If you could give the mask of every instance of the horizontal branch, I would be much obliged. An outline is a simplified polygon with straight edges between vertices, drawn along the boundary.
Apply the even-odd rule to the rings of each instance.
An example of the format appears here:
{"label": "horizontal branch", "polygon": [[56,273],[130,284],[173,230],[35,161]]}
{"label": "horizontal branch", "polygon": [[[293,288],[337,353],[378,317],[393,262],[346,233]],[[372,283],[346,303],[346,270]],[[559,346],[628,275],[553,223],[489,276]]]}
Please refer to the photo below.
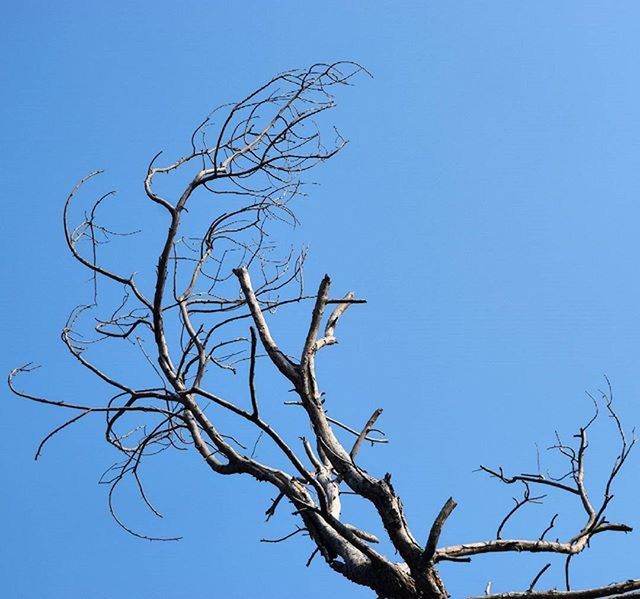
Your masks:
{"label": "horizontal branch", "polygon": [[[514,592],[497,594],[491,594],[491,599],[580,599],[597,599],[609,597],[618,597],[628,599],[640,597],[640,592],[634,592],[640,590],[640,580],[634,579],[606,586],[584,590],[572,591],[556,591],[558,590]],[[470,599],[482,599],[479,595]]]}
{"label": "horizontal branch", "polygon": [[496,471],[480,464],[480,470],[481,470],[497,478],[505,484],[512,484],[518,482],[531,483],[549,486],[577,495],[581,494],[578,489],[554,480],[546,478],[542,475],[537,475],[523,474],[511,476],[507,476],[502,472],[502,468]]}

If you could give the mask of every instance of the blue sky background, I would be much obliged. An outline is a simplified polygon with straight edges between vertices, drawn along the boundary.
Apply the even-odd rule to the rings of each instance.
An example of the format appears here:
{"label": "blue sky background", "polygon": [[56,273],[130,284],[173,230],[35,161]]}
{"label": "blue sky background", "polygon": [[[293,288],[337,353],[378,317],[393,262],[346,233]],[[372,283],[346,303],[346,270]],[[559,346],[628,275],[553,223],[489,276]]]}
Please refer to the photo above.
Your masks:
{"label": "blue sky background", "polygon": [[[78,369],[57,338],[71,306],[91,298],[87,277],[66,253],[60,224],[63,199],[79,177],[99,166],[108,170],[100,186],[119,189],[126,219],[162,224],[163,215],[144,204],[141,183],[149,159],[160,149],[175,157],[187,150],[191,130],[214,105],[237,98],[279,70],[347,58],[363,63],[375,75],[340,93],[332,119],[352,142],[340,156],[312,174],[320,185],[300,208],[303,225],[294,238],[312,242],[306,278],[314,286],[325,271],[333,275],[336,293],[353,289],[370,304],[350,311],[341,326],[341,344],[323,356],[320,375],[341,416],[359,426],[378,405],[385,409],[381,424],[393,442],[387,448],[363,451],[363,464],[379,476],[391,470],[415,534],[423,540],[437,511],[450,494],[460,503],[442,537],[449,544],[491,538],[515,491],[472,471],[481,463],[535,471],[536,448],[551,445],[555,428],[568,437],[591,413],[583,392],[601,389],[606,373],[614,386],[618,410],[629,428],[640,423],[640,285],[638,278],[640,203],[640,5],[635,2],[466,1],[412,2],[94,2],[13,2],[3,8],[0,175],[3,277],[1,366],[4,372],[31,359],[46,366],[29,384],[58,397],[99,402],[106,391]],[[54,440],[39,463],[32,461],[37,442],[63,419],[62,413],[23,402],[3,392],[0,404],[3,539],[0,563],[0,594],[9,599],[244,597],[278,598],[367,597],[371,594],[342,580],[317,559],[308,571],[303,565],[312,547],[301,537],[279,545],[259,544],[259,538],[289,533],[293,523],[284,512],[266,526],[262,517],[272,493],[248,479],[217,479],[192,455],[165,454],[148,467],[149,489],[166,518],[153,522],[131,492],[120,502],[126,521],[150,533],[184,535],[179,543],[148,543],[127,536],[108,516],[105,488],[95,484],[101,472],[117,458],[101,438],[101,421],[86,422]],[[525,589],[546,558],[500,556],[442,568],[453,598],[482,593],[489,579],[495,591]],[[574,586],[589,586],[640,575],[640,534],[596,539],[591,550],[573,561]],[[559,506],[558,535],[572,535],[582,516],[573,502],[535,506],[513,522],[510,535],[538,534]],[[636,455],[618,486],[609,518],[640,526]],[[589,481],[595,492],[614,453],[614,439],[605,423],[592,434]],[[541,586],[561,585],[563,563],[555,561]],[[302,332],[285,320],[279,334],[294,347]],[[347,507],[355,522],[375,527],[369,512]],[[104,357],[118,369],[135,368],[116,353]]]}

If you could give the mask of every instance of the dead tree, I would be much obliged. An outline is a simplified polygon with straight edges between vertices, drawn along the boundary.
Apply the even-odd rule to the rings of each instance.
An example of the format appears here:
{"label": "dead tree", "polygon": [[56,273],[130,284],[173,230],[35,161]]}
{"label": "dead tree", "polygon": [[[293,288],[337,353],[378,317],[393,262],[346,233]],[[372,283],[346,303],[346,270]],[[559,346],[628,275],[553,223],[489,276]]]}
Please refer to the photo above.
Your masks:
{"label": "dead tree", "polygon": [[[133,535],[155,539],[133,531],[119,519],[112,505],[113,490],[127,477],[135,482],[143,499],[154,512],[139,474],[144,457],[171,448],[194,448],[213,473],[226,476],[244,474],[273,486],[275,498],[266,511],[267,519],[288,501],[298,524],[291,534],[307,534],[314,546],[310,560],[318,553],[333,570],[385,599],[442,599],[449,596],[437,567],[443,561],[466,562],[476,555],[503,552],[559,554],[566,557],[566,590],[539,590],[548,565],[537,574],[527,590],[493,595],[494,599],[562,597],[568,599],[640,596],[640,579],[583,591],[571,590],[569,572],[571,558],[586,549],[595,535],[631,531],[628,525],[608,521],[613,485],[632,447],[613,408],[608,390],[601,399],[616,428],[621,443],[602,495],[597,501],[587,491],[584,475],[587,434],[596,417],[580,428],[573,444],[558,440],[553,449],[567,459],[568,471],[557,479],[541,473],[506,474],[501,468],[481,468],[506,485],[520,485],[525,492],[499,525],[494,539],[440,547],[441,532],[457,503],[451,498],[442,506],[425,539],[411,530],[390,474],[373,475],[357,463],[362,447],[388,442],[376,426],[382,410],[375,409],[361,430],[331,417],[315,367],[317,354],[337,342],[337,324],[351,305],[364,302],[351,293],[335,297],[329,276],[323,277],[316,292],[306,293],[302,284],[303,254],[278,256],[268,230],[280,221],[296,222],[293,202],[304,190],[301,174],[338,153],[346,142],[336,131],[333,145],[323,145],[316,121],[334,106],[333,93],[365,70],[353,63],[317,64],[278,75],[238,102],[217,109],[193,132],[189,154],[170,164],[158,166],[159,153],[151,162],[143,182],[147,198],[165,212],[167,225],[157,243],[157,262],[138,275],[116,271],[99,260],[101,245],[118,234],[96,218],[112,194],[102,195],[75,225],[70,214],[80,190],[101,172],[90,173],[73,189],[64,206],[64,230],[70,254],[93,275],[94,301],[74,309],[61,335],[70,355],[114,392],[104,403],[76,403],[32,394],[18,386],[16,377],[33,369],[29,364],[10,373],[9,386],[19,397],[66,410],[73,416],[46,436],[38,449],[59,432],[89,415],[102,414],[106,420],[106,439],[124,458],[103,479],[110,486],[109,505],[117,522]],[[528,539],[511,538],[504,532],[511,518],[529,503],[542,501],[539,489],[573,496],[584,513],[584,526],[567,540],[547,539],[556,519]],[[261,403],[256,378],[257,366],[268,361],[293,391],[295,399],[285,402],[305,417],[307,427],[296,440],[286,439]],[[89,349],[110,342],[135,346],[155,370],[159,384],[152,386],[138,384],[139,368],[129,367],[126,378],[114,375],[91,361]],[[309,305],[308,327],[300,335],[298,356],[283,353],[270,326],[272,311],[294,304]],[[343,518],[340,497],[347,492],[372,505],[397,555],[391,557],[376,549],[377,538]],[[229,430],[230,415],[272,444],[287,468],[262,462],[239,441],[236,429]],[[92,336],[86,334],[82,318],[98,310],[98,284],[103,282],[122,291],[122,300],[91,324]],[[247,390],[239,397],[225,397],[220,378],[240,370],[246,372]],[[187,177],[185,185],[172,198],[159,191],[157,180],[178,173]],[[189,222],[190,210],[202,213],[206,201],[211,213],[206,221]]]}

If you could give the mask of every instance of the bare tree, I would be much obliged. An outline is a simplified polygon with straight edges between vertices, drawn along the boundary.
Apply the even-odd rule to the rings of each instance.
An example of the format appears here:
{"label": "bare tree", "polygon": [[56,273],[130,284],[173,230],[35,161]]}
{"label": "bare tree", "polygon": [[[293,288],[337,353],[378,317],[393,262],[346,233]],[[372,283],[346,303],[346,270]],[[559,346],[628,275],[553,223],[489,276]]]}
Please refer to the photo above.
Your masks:
{"label": "bare tree", "polygon": [[[33,369],[30,364],[16,369],[8,376],[12,392],[25,399],[65,409],[73,416],[44,437],[36,456],[51,437],[92,413],[106,417],[106,440],[124,456],[122,461],[109,469],[102,480],[110,486],[109,503],[114,519],[131,534],[147,539],[166,540],[132,531],[117,515],[112,502],[114,489],[127,477],[134,481],[144,502],[155,512],[139,475],[143,458],[168,449],[194,448],[215,475],[245,474],[273,486],[275,497],[266,510],[268,520],[285,501],[292,505],[296,528],[276,543],[298,534],[308,535],[314,546],[308,564],[318,553],[332,569],[384,599],[441,599],[449,596],[437,568],[442,561],[467,562],[475,555],[495,553],[541,553],[565,555],[566,590],[540,590],[547,564],[523,591],[491,595],[495,598],[559,598],[640,597],[640,579],[587,590],[571,590],[570,558],[587,549],[592,539],[603,532],[631,532],[630,526],[609,521],[607,515],[613,496],[612,487],[635,443],[625,433],[613,406],[610,387],[598,399],[614,423],[620,444],[601,497],[596,500],[586,489],[584,472],[589,430],[599,413],[578,430],[571,444],[558,438],[552,449],[566,461],[567,471],[558,478],[539,472],[508,474],[501,468],[480,467],[503,484],[521,486],[523,493],[498,526],[494,539],[440,547],[441,532],[457,503],[448,498],[422,541],[411,531],[389,473],[378,478],[357,463],[361,449],[388,442],[376,425],[382,411],[376,408],[361,429],[331,417],[315,368],[316,354],[337,342],[336,327],[350,305],[364,303],[351,292],[335,297],[327,275],[314,293],[305,293],[302,277],[304,254],[279,253],[268,232],[280,222],[296,223],[293,201],[305,191],[299,175],[340,152],[346,141],[336,132],[332,145],[323,145],[316,119],[335,106],[332,93],[365,69],[354,63],[335,63],[280,74],[239,101],[216,110],[192,133],[190,153],[169,165],[157,166],[160,153],[152,160],[143,183],[147,198],[165,211],[168,223],[158,244],[158,262],[139,275],[118,272],[99,261],[100,246],[119,234],[99,222],[97,215],[112,193],[102,195],[75,225],[70,214],[80,189],[101,172],[90,173],[73,189],[64,207],[64,231],[70,252],[93,276],[93,302],[74,308],[61,337],[73,357],[114,393],[103,404],[77,403],[34,395],[17,386],[16,377]],[[541,490],[573,496],[584,514],[584,524],[570,539],[549,540],[557,514],[546,528],[525,539],[511,538],[505,533],[512,518],[523,508],[544,498]],[[261,403],[256,378],[257,365],[268,361],[292,390],[295,398],[284,403],[304,417],[306,424],[298,439],[286,439]],[[89,359],[89,349],[110,341],[135,347],[153,368],[158,384],[140,384],[141,369],[129,365],[125,379],[97,366]],[[308,326],[300,333],[298,356],[286,355],[269,326],[273,311],[294,304],[309,304]],[[340,505],[343,494],[351,494],[373,507],[397,555],[391,558],[375,548],[378,538],[344,519]],[[83,317],[98,310],[100,281],[121,290],[122,300],[90,324]],[[272,446],[279,457],[272,464],[258,460],[255,450],[239,441],[247,430]],[[188,179],[173,200],[158,192],[157,178],[180,173]],[[246,391],[239,397],[225,397],[223,375],[245,372]],[[207,203],[207,195],[216,199],[208,219],[189,218],[194,202]]]}

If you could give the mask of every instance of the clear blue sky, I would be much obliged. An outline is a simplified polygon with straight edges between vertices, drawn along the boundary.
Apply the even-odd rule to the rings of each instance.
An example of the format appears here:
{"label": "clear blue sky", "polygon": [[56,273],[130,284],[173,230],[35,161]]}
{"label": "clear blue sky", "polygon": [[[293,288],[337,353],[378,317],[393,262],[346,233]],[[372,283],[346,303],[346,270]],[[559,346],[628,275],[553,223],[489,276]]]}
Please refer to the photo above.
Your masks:
{"label": "clear blue sky", "polygon": [[[514,491],[471,471],[481,462],[534,471],[536,442],[542,449],[552,442],[554,428],[569,435],[590,411],[583,391],[601,388],[605,372],[614,384],[619,411],[629,426],[640,423],[640,285],[637,268],[640,251],[640,5],[636,2],[547,1],[171,2],[163,0],[112,3],[85,1],[9,3],[3,8],[0,175],[3,274],[2,371],[33,359],[46,366],[32,384],[57,396],[98,402],[105,390],[79,372],[57,338],[71,306],[90,297],[86,277],[66,253],[59,219],[65,194],[83,174],[100,166],[108,170],[104,185],[121,190],[121,203],[135,214],[142,202],[141,180],[148,161],[158,150],[187,151],[190,131],[213,106],[234,99],[279,70],[347,58],[365,64],[375,76],[340,94],[333,117],[352,144],[312,177],[321,184],[302,209],[303,228],[295,235],[312,243],[306,280],[315,283],[324,271],[332,274],[337,292],[352,289],[370,302],[344,318],[340,345],[322,363],[323,386],[340,398],[340,414],[362,425],[374,407],[384,407],[382,423],[393,444],[362,457],[376,474],[391,470],[415,534],[424,536],[443,501],[452,494],[460,503],[442,538],[451,543],[490,538]],[[152,522],[132,494],[121,499],[127,521],[153,533],[184,535],[179,543],[150,544],[127,536],[107,515],[105,489],[96,484],[99,474],[116,459],[101,437],[101,422],[85,423],[54,440],[38,464],[32,458],[40,438],[63,420],[61,412],[27,404],[3,392],[0,407],[3,485],[0,595],[9,599],[256,597],[271,598],[369,597],[316,561],[308,571],[303,565],[311,549],[305,538],[278,545],[259,544],[260,537],[284,535],[293,525],[285,515],[265,526],[262,515],[271,493],[249,480],[217,480],[194,456],[166,455],[150,466],[150,487],[166,518]],[[489,579],[497,590],[525,588],[545,558],[515,558],[486,558],[442,568],[454,598],[481,592]],[[639,575],[640,535],[596,540],[590,552],[575,559],[574,584],[586,586]],[[637,455],[619,484],[609,517],[639,526]],[[592,485],[613,455],[612,439],[604,428],[592,439]],[[512,526],[514,536],[542,529],[554,508],[536,505]],[[564,503],[558,531],[569,535],[578,517],[574,504]],[[561,584],[561,563],[546,576],[547,584]]]}

